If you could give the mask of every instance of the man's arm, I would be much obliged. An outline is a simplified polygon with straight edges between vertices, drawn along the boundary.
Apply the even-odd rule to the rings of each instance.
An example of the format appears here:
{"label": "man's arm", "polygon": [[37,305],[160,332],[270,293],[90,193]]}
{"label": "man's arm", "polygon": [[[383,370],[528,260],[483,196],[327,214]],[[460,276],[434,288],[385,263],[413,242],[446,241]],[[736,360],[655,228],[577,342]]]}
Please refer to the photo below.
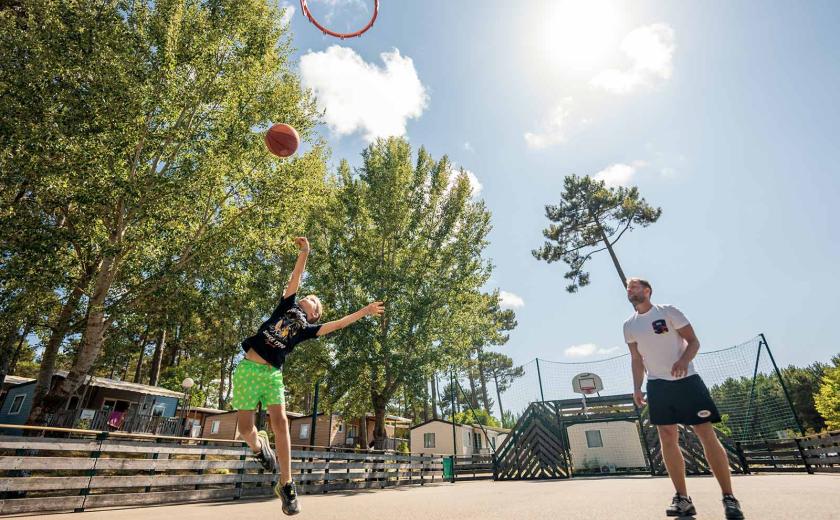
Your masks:
{"label": "man's arm", "polygon": [[284,291],[283,296],[284,299],[297,292],[299,287],[302,276],[305,270],[306,263],[310,250],[310,246],[306,237],[298,237],[294,240],[300,251],[296,263],[289,282]]}
{"label": "man's arm", "polygon": [[688,366],[698,352],[700,347],[699,341],[690,324],[676,330],[686,343],[685,351],[677,362],[673,365],[671,373],[674,377],[684,377],[688,371]]}
{"label": "man's arm", "polygon": [[631,361],[634,389],[634,400],[637,406],[641,408],[645,404],[645,400],[641,390],[645,372],[644,363],[636,342],[628,343],[631,355]]}
{"label": "man's arm", "polygon": [[366,316],[371,315],[381,315],[384,311],[384,304],[381,302],[374,302],[357,311],[338,320],[328,322],[322,325],[318,331],[317,336],[323,336],[346,327]]}

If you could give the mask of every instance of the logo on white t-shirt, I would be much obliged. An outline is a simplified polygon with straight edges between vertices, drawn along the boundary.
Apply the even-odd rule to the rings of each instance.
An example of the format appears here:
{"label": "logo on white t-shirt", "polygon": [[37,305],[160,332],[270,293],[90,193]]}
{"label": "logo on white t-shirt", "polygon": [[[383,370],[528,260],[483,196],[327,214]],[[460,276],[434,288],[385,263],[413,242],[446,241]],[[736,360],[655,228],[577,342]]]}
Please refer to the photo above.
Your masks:
{"label": "logo on white t-shirt", "polygon": [[661,334],[669,332],[667,325],[666,319],[659,319],[652,322],[653,331],[657,334]]}

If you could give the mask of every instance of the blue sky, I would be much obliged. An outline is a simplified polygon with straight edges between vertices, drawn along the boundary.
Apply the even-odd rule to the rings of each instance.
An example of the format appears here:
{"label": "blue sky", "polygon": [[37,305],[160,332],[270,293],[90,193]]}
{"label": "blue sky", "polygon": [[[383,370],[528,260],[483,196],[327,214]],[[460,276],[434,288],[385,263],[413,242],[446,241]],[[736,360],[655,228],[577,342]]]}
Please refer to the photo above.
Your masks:
{"label": "blue sky", "polygon": [[[624,352],[621,323],[632,312],[610,260],[603,253],[588,264],[593,283],[576,294],[565,293],[564,264],[537,262],[529,252],[541,244],[545,205],[559,202],[564,174],[599,174],[611,183],[636,185],[649,202],[664,209],[658,224],[626,234],[615,248],[626,272],[652,280],[655,302],[679,305],[692,322],[705,350],[738,344],[764,331],[779,363],[802,365],[840,353],[831,325],[837,314],[840,285],[834,272],[840,261],[840,227],[830,209],[840,196],[836,150],[840,112],[835,94],[840,91],[840,65],[831,53],[840,47],[840,6],[831,2],[686,2],[442,1],[404,2],[384,0],[376,25],[361,38],[343,41],[324,36],[303,17],[296,1],[290,22],[304,83],[314,89],[327,113],[324,132],[336,160],[346,158],[358,166],[360,150],[376,135],[400,134],[471,171],[494,218],[488,257],[496,264],[491,285],[508,293],[519,323],[504,351],[520,364],[535,357],[559,361],[598,359]],[[340,30],[363,23],[373,1],[309,0],[312,9]]]}

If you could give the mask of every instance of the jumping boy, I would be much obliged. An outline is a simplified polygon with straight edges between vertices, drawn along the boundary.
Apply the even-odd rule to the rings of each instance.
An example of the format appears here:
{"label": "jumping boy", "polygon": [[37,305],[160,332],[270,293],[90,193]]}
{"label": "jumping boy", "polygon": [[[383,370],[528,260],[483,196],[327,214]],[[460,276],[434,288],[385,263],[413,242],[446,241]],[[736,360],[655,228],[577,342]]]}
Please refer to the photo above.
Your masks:
{"label": "jumping boy", "polygon": [[340,319],[323,324],[317,323],[323,312],[322,304],[315,295],[309,295],[296,302],[296,295],[310,250],[309,241],[301,236],[294,240],[300,251],[290,281],[278,306],[271,315],[259,328],[256,334],[246,339],[241,343],[246,356],[237,366],[233,375],[233,392],[232,407],[238,411],[238,430],[253,452],[255,457],[267,471],[277,471],[277,459],[270,446],[267,433],[263,431],[257,431],[255,425],[255,411],[260,401],[268,410],[272,429],[275,435],[275,444],[279,461],[280,478],[274,489],[275,494],[282,499],[282,511],[289,516],[300,512],[294,483],[291,474],[291,446],[288,422],[286,415],[282,366],[287,355],[301,342],[339,330],[369,315],[380,316],[384,311],[383,302],[374,302],[355,312]]}

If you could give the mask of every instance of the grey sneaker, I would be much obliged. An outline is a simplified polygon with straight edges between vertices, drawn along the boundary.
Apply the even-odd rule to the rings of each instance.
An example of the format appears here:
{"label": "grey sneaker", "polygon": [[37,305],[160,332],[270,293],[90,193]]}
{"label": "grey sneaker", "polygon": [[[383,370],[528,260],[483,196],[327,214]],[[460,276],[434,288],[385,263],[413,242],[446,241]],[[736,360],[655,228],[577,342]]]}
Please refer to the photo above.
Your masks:
{"label": "grey sneaker", "polygon": [[274,488],[274,492],[282,501],[282,510],[285,515],[297,515],[300,511],[300,507],[297,498],[296,488],[294,482],[289,482],[284,485],[278,482]]}
{"label": "grey sneaker", "polygon": [[682,496],[677,493],[673,497],[671,505],[666,510],[666,515],[672,517],[692,516],[696,515],[696,511],[690,497],[686,496]]}
{"label": "grey sneaker", "polygon": [[277,472],[277,462],[275,454],[271,447],[267,432],[261,430],[258,432],[257,437],[260,443],[260,450],[254,454],[255,459],[259,462],[266,471],[273,473]]}
{"label": "grey sneaker", "polygon": [[737,499],[732,495],[724,495],[722,500],[724,507],[725,512],[725,516],[727,520],[742,520],[745,518],[740,508],[740,505]]}

